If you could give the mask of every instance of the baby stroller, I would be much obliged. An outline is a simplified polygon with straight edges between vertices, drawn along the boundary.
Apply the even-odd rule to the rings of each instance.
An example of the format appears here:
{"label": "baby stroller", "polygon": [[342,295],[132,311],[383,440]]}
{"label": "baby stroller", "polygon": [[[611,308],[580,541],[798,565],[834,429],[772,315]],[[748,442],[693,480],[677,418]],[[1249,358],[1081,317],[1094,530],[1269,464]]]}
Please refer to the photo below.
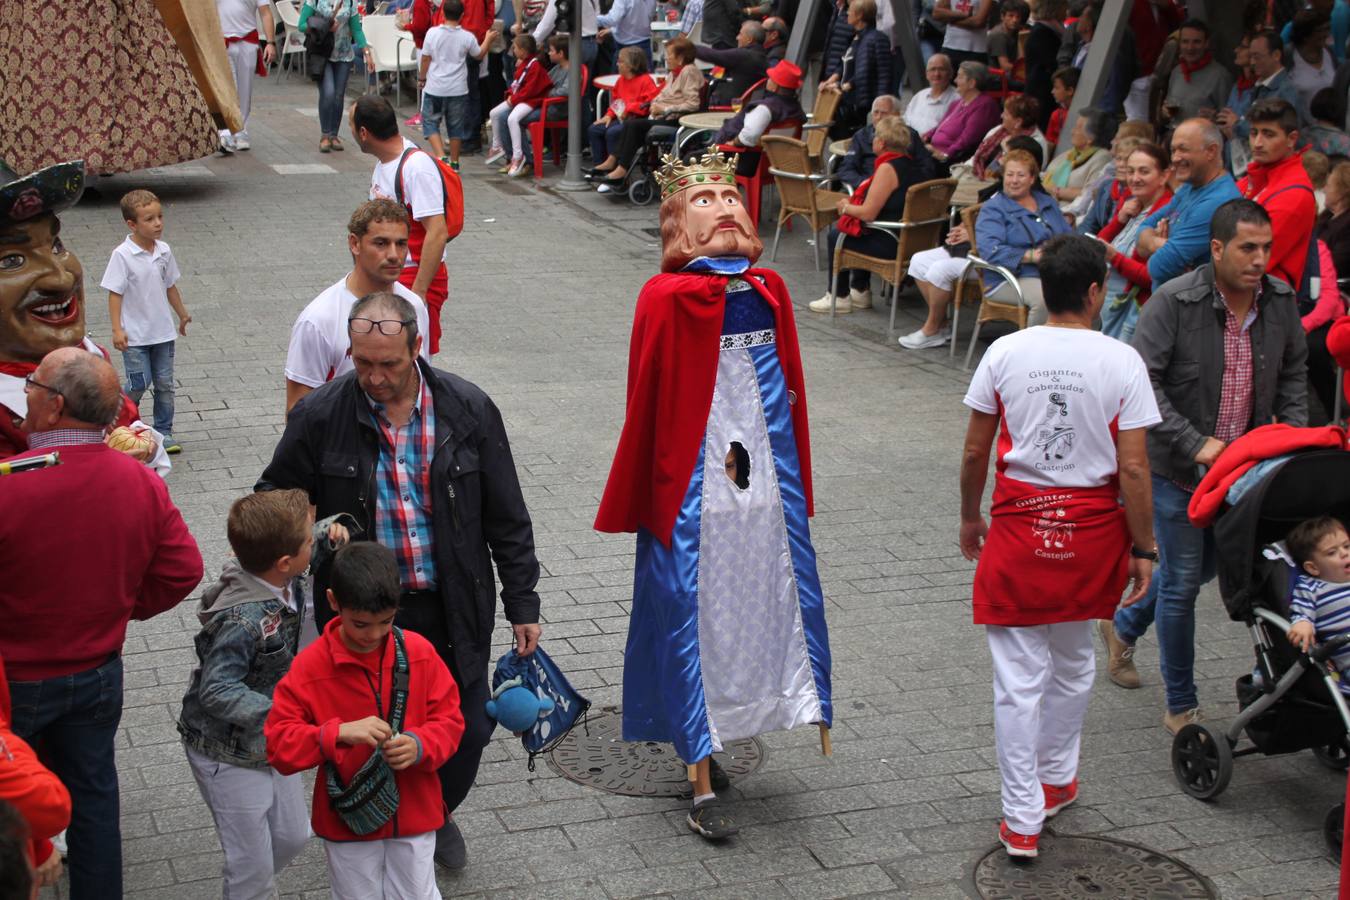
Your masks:
{"label": "baby stroller", "polygon": [[[1345,770],[1349,757],[1350,712],[1329,658],[1350,642],[1350,634],[1316,645],[1305,655],[1287,641],[1290,594],[1296,572],[1288,562],[1269,548],[1299,522],[1324,513],[1350,523],[1350,452],[1337,449],[1303,451],[1283,463],[1220,515],[1216,523],[1217,569],[1221,596],[1231,619],[1248,626],[1254,645],[1258,672],[1241,675],[1235,682],[1240,711],[1224,733],[1208,723],[1191,723],[1176,733],[1172,748],[1173,772],[1183,792],[1202,800],[1214,799],[1226,788],[1232,775],[1234,758],[1258,753],[1269,756],[1311,749],[1328,767]],[[1344,815],[1344,803],[1331,810],[1323,824],[1328,843],[1339,858]],[[1237,750],[1244,732],[1252,744]]]}

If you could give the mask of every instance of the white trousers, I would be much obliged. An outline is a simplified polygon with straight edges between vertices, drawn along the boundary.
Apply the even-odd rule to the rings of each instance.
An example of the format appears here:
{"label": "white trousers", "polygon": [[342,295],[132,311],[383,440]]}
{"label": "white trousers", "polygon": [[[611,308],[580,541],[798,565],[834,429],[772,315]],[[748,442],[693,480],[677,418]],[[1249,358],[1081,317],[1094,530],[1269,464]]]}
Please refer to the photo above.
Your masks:
{"label": "white trousers", "polygon": [[[251,105],[251,90],[256,68],[259,46],[245,41],[238,41],[227,46],[227,55],[237,90],[243,124],[243,129],[235,134],[248,134],[248,121]],[[222,136],[229,131],[222,130]]]}
{"label": "white trousers", "polygon": [[943,246],[915,253],[911,258],[908,272],[913,278],[927,282],[945,291],[952,291],[966,266],[968,261],[962,257],[952,257]]}
{"label": "white trousers", "polygon": [[212,813],[225,858],[223,870],[223,900],[268,900],[276,896],[276,877],[301,852],[311,835],[303,782],[299,773],[285,777],[272,769],[251,769],[219,762],[185,747],[189,762],[200,791]]}
{"label": "white trousers", "polygon": [[500,130],[500,116],[503,111],[510,109],[505,118],[506,126],[510,140],[513,161],[523,158],[523,144],[521,124],[534,110],[529,104],[522,103],[511,106],[506,100],[491,111],[489,118],[492,130],[492,142],[495,147],[505,147]]}
{"label": "white trousers", "polygon": [[[1048,311],[1045,304],[1041,279],[1037,276],[1018,277],[1023,297],[1029,308],[1028,315],[1028,327],[1042,325],[1048,320]],[[997,286],[985,295],[993,300],[1011,303],[1016,303],[1016,292],[1007,281],[1000,280]]]}
{"label": "white trousers", "polygon": [[443,900],[434,876],[435,831],[419,835],[370,841],[338,842],[325,841],[330,880],[331,900]]}
{"label": "white trousers", "polygon": [[995,737],[1001,775],[1004,816],[1010,829],[1021,834],[1039,834],[1044,820],[1044,796],[1041,784],[1065,786],[1074,780],[1078,766],[1082,725],[1094,680],[1095,660],[1090,621],[1023,627],[985,626],[993,663]]}

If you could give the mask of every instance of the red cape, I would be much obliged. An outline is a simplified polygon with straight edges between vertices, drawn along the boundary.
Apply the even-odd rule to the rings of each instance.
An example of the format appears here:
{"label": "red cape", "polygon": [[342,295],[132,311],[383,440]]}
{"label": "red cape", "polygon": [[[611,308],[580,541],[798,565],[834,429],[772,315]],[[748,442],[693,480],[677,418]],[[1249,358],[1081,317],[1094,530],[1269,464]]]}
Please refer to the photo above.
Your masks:
{"label": "red cape", "polygon": [[[626,418],[594,527],[601,532],[634,532],[641,525],[667,546],[704,440],[716,377],[728,277],[696,273],[663,273],[649,280],[638,297],[630,348]],[[777,351],[791,398],[795,394],[792,415],[808,515],[813,515],[807,410],[802,369],[792,304],[783,280],[771,270],[750,268],[744,276],[775,312]]]}

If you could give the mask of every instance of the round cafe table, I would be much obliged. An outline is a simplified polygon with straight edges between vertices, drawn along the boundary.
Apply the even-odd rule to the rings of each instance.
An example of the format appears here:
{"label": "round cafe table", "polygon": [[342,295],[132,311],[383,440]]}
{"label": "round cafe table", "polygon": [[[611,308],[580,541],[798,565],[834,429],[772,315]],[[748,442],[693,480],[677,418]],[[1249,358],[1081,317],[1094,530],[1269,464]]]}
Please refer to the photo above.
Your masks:
{"label": "round cafe table", "polygon": [[686,142],[694,136],[703,132],[714,132],[721,128],[723,124],[736,113],[730,111],[717,111],[686,114],[679,119],[679,126],[675,140],[675,150],[676,156],[682,156],[683,149]]}

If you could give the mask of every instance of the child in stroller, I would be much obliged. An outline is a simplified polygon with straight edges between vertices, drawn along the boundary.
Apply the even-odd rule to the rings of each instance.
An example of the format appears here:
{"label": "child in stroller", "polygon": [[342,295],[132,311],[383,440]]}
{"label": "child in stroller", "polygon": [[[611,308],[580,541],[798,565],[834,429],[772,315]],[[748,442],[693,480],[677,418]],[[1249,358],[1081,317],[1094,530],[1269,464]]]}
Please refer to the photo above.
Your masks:
{"label": "child in stroller", "polygon": [[[1291,626],[1288,633],[1289,641],[1306,654],[1319,639],[1325,640],[1350,632],[1350,536],[1341,522],[1329,516],[1322,516],[1299,523],[1286,538],[1286,547],[1294,562],[1302,569],[1297,578],[1291,600]],[[1340,672],[1350,671],[1350,650],[1343,650],[1332,658]],[[1340,686],[1342,693],[1350,693],[1350,683],[1342,679]]]}

